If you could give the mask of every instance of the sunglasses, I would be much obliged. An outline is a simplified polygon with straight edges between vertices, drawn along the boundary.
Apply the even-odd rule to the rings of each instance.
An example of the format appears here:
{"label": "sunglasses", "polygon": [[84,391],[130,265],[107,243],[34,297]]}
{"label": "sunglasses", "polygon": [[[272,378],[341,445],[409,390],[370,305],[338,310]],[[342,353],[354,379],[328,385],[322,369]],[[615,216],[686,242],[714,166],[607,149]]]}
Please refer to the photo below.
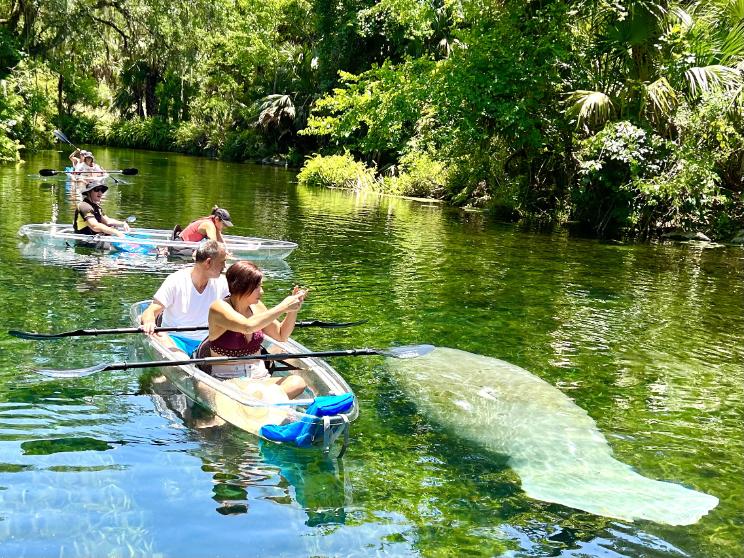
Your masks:
{"label": "sunglasses", "polygon": [[98,187],[94,188],[90,191],[93,192],[104,193],[106,190],[106,188],[102,187]]}

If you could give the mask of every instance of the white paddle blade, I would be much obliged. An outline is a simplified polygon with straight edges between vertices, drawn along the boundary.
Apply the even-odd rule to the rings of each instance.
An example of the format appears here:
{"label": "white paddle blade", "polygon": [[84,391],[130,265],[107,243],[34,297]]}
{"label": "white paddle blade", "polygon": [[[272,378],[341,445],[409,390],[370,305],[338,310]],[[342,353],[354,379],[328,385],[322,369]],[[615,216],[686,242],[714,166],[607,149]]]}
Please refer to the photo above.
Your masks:
{"label": "white paddle blade", "polygon": [[75,378],[87,376],[107,369],[108,365],[104,363],[92,367],[77,369],[58,370],[52,369],[39,369],[35,371],[38,373],[49,377],[58,378]]}
{"label": "white paddle blade", "polygon": [[424,345],[413,345],[390,348],[382,353],[388,356],[400,359],[406,359],[415,358],[427,355],[435,349],[435,345],[422,344]]}

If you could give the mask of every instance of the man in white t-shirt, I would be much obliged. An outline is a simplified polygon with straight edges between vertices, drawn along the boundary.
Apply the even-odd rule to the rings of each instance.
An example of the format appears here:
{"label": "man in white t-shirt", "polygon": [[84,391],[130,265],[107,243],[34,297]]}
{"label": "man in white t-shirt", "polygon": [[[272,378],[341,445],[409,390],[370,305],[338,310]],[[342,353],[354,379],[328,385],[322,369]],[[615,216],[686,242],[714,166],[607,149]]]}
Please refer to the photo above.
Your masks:
{"label": "man in white t-shirt", "polygon": [[200,244],[195,253],[195,265],[175,272],[168,276],[154,296],[152,302],[142,315],[142,329],[146,334],[156,335],[163,344],[173,350],[180,350],[190,356],[207,334],[207,330],[166,334],[154,332],[157,318],[162,313],[162,327],[207,326],[210,305],[215,301],[230,295],[226,279],[222,272],[225,266],[226,254],[225,246],[213,239]]}

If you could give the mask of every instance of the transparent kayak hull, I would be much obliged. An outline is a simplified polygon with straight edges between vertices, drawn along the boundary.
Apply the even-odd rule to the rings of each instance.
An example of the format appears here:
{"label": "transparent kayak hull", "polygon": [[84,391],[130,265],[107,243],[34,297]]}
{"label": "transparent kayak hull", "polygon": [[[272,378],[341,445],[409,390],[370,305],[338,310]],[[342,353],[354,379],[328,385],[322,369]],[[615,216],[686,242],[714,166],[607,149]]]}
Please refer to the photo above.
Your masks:
{"label": "transparent kayak hull", "polygon": [[[190,257],[199,243],[172,240],[172,231],[156,229],[134,228],[123,238],[101,235],[88,235],[75,233],[71,225],[50,223],[22,225],[18,234],[35,243],[59,247],[76,246],[87,246],[103,250],[138,253],[143,254],[163,255],[166,251],[169,255]],[[284,259],[297,247],[296,243],[280,240],[224,235],[226,245],[233,259],[263,260],[268,259]]]}
{"label": "transparent kayak hull", "polygon": [[[307,385],[306,391],[294,400],[270,395],[262,399],[254,399],[245,391],[239,389],[231,382],[215,378],[194,365],[181,365],[161,368],[163,374],[190,400],[208,409],[225,421],[243,430],[265,439],[261,434],[261,428],[265,425],[286,425],[298,422],[310,425],[311,439],[309,446],[328,452],[338,439],[342,443],[341,454],[346,450],[350,424],[358,417],[358,404],[355,397],[352,407],[344,413],[325,417],[315,417],[304,412],[317,396],[351,394],[352,390],[342,377],[324,360],[316,358],[287,359],[279,363],[282,368],[288,367],[292,370],[275,372],[274,375],[296,374],[302,377]],[[168,360],[183,360],[183,353],[170,350],[158,342],[156,338],[142,336],[147,352],[159,359]],[[263,347],[270,353],[297,353],[310,352],[307,348],[293,340],[278,342],[266,336]],[[132,324],[138,327],[142,313],[151,301],[142,301],[131,306],[130,315]],[[271,386],[279,390],[278,386]]]}

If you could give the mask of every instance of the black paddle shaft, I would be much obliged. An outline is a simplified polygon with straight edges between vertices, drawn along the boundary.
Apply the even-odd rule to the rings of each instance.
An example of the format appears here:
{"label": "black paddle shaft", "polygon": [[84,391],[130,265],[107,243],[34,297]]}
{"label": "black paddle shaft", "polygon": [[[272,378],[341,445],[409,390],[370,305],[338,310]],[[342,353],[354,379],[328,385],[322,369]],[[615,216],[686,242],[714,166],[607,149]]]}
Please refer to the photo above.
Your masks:
{"label": "black paddle shaft", "polygon": [[[90,329],[80,329],[66,332],[52,333],[28,332],[16,330],[11,330],[7,333],[14,337],[30,340],[43,340],[58,339],[66,337],[73,337],[142,333],[142,328],[132,328]],[[309,327],[326,328],[339,328],[356,326],[364,323],[368,320],[363,320],[352,322],[330,322],[319,320],[310,320],[306,321],[300,321],[295,324],[297,328]],[[207,326],[173,326],[169,327],[156,327],[154,332],[204,331],[208,330]]]}
{"label": "black paddle shaft", "polygon": [[382,355],[384,352],[376,349],[349,349],[345,350],[324,351],[300,353],[257,354],[244,357],[208,357],[191,359],[158,361],[148,361],[129,363],[125,362],[106,365],[102,370],[121,370],[168,366],[176,366],[194,364],[221,364],[245,361],[248,360],[264,360],[268,361],[304,358],[318,358],[338,356],[353,356]]}
{"label": "black paddle shaft", "polygon": [[219,364],[236,363],[254,360],[276,360],[285,361],[289,359],[309,358],[368,356],[377,355],[405,359],[425,356],[436,348],[432,345],[412,345],[408,346],[393,347],[388,349],[372,349],[368,348],[310,352],[247,355],[243,357],[208,357],[191,359],[150,361],[129,363],[103,363],[87,368],[62,370],[48,369],[36,369],[38,373],[52,377],[61,378],[77,378],[108,370],[123,370],[156,367],[163,367],[198,364]]}

